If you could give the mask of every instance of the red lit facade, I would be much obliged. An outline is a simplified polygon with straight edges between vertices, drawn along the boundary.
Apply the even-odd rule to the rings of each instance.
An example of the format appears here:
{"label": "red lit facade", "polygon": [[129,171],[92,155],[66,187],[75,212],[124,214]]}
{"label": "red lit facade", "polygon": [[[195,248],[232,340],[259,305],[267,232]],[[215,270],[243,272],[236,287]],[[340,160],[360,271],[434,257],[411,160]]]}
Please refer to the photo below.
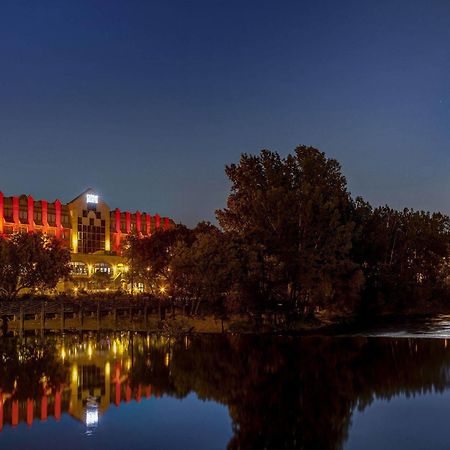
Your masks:
{"label": "red lit facade", "polygon": [[112,210],[92,189],[88,189],[68,203],[62,203],[58,199],[54,201],[36,200],[30,195],[6,196],[0,191],[0,235],[7,236],[17,232],[40,233],[61,239],[70,250],[74,276],[77,281],[76,285],[84,289],[94,289],[91,278],[98,272],[110,275],[113,284],[103,283],[103,288],[120,288],[121,276],[126,270],[122,256],[124,242],[128,236],[133,235],[141,238],[149,236],[159,230],[167,230],[174,226],[174,221],[170,218],[139,211],[122,211],[117,208]]}
{"label": "red lit facade", "polygon": [[52,236],[56,236],[64,241],[69,248],[70,246],[70,237],[72,231],[69,216],[69,209],[68,205],[62,205],[60,201],[48,202],[44,200],[35,201],[31,195],[25,195],[6,197],[0,191],[0,235],[8,235],[19,232],[37,232]]}

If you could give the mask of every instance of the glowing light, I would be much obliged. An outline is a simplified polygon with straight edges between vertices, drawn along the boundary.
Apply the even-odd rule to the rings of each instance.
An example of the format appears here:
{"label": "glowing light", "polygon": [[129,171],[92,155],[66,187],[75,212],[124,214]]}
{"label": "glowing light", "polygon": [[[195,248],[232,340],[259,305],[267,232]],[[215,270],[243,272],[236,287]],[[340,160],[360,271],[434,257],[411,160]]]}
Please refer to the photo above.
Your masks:
{"label": "glowing light", "polygon": [[86,198],[87,203],[96,204],[98,203],[98,195],[92,194],[88,194],[87,193]]}
{"label": "glowing light", "polygon": [[170,360],[169,353],[166,353],[165,358],[165,366],[168,367],[169,365]]}
{"label": "glowing light", "polygon": [[91,358],[93,353],[93,349],[91,343],[89,343],[87,350],[88,356],[90,360]]}
{"label": "glowing light", "polygon": [[78,381],[78,372],[77,365],[73,365],[72,369],[71,378],[73,383],[77,383]]}
{"label": "glowing light", "polygon": [[164,286],[162,286],[159,288],[159,292],[162,294],[164,294],[166,291],[166,287]]}
{"label": "glowing light", "polygon": [[112,345],[114,355],[118,354],[117,353],[117,345],[115,340],[113,343],[113,347]]}
{"label": "glowing light", "polygon": [[97,426],[99,418],[98,411],[97,409],[86,410],[86,426],[90,427]]}
{"label": "glowing light", "polygon": [[61,352],[61,357],[63,361],[64,361],[64,360],[66,356],[66,352],[64,347],[62,347]]}
{"label": "glowing light", "polygon": [[108,362],[106,362],[105,367],[105,377],[108,378],[109,378],[110,374],[110,363]]}

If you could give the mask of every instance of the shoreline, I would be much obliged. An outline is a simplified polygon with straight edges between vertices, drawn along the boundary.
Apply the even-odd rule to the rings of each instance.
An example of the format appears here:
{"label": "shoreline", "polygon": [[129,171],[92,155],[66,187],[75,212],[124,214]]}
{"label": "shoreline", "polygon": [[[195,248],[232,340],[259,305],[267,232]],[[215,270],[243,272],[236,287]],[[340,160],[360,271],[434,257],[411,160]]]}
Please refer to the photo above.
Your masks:
{"label": "shoreline", "polygon": [[199,334],[210,333],[219,334],[224,333],[274,335],[272,334],[305,336],[312,335],[324,335],[328,336],[361,333],[367,333],[373,330],[402,328],[432,321],[450,315],[450,309],[439,307],[412,309],[405,313],[391,312],[380,313],[372,315],[338,314],[323,310],[311,318],[287,322],[285,317],[271,312],[263,312],[259,315],[244,313],[225,316],[209,313],[194,316],[183,314],[178,308],[174,309],[156,299],[126,298],[39,298],[35,297],[0,303],[0,319],[7,317],[8,331],[20,332],[34,330],[58,330],[62,332],[97,331],[130,331],[156,333],[172,335]]}

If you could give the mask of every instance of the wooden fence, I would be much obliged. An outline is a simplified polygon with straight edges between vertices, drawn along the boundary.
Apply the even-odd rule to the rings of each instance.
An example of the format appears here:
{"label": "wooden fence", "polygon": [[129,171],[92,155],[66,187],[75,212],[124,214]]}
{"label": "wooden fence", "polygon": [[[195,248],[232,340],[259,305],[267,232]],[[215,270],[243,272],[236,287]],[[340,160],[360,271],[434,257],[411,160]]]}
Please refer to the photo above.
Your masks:
{"label": "wooden fence", "polygon": [[8,328],[12,330],[39,329],[84,330],[99,330],[104,329],[109,330],[128,329],[145,331],[157,329],[161,321],[166,317],[166,306],[155,300],[112,300],[98,299],[82,300],[70,299],[64,300],[56,299],[54,300],[19,300],[12,302],[5,302],[0,305],[0,317],[8,323]]}

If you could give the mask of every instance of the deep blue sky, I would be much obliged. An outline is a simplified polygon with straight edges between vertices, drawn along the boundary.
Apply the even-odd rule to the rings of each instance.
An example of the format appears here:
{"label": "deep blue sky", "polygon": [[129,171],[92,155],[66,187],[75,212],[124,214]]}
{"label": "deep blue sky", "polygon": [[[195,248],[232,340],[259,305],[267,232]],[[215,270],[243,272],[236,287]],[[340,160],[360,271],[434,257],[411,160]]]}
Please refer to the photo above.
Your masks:
{"label": "deep blue sky", "polygon": [[0,188],[6,195],[30,193],[36,197],[69,201],[88,186],[95,187],[111,206],[167,215],[191,225],[202,219],[213,219],[215,209],[224,206],[229,185],[223,170],[225,164],[237,161],[241,152],[254,153],[265,147],[285,155],[299,144],[314,145],[341,162],[353,195],[361,195],[374,204],[384,204],[450,212],[450,4],[448,0],[301,1],[225,0],[185,1],[79,0],[67,1],[3,0],[0,4]]}

